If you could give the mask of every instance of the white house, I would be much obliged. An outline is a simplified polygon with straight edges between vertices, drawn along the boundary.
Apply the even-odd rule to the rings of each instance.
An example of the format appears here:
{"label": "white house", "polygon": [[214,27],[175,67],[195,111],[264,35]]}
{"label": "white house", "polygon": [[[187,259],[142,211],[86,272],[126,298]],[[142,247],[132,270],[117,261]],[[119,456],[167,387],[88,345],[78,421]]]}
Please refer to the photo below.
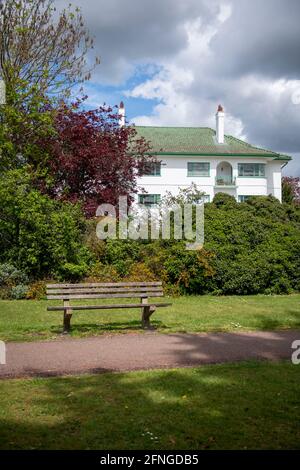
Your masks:
{"label": "white house", "polygon": [[[151,165],[148,172],[138,180],[139,187],[146,191],[148,195],[144,195],[142,190],[138,196],[139,202],[148,205],[156,204],[164,195],[168,191],[175,195],[183,188],[189,187],[193,181],[199,189],[204,192],[206,201],[212,201],[216,193],[223,192],[232,195],[240,202],[251,196],[267,195],[271,194],[281,201],[281,183],[282,169],[292,157],[267,150],[259,148],[231,136],[224,134],[225,122],[225,114],[223,108],[219,106],[216,115],[216,130],[198,127],[166,127],[136,126],[137,133],[152,143],[152,153],[156,156],[159,163]],[[120,116],[124,120],[125,109],[123,107]]]}

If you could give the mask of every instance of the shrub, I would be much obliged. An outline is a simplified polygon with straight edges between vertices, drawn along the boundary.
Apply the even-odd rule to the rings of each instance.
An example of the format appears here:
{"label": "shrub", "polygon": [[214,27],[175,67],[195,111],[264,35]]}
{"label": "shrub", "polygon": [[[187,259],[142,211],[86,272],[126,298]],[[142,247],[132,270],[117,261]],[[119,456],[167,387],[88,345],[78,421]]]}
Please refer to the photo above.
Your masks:
{"label": "shrub", "polygon": [[129,273],[132,265],[136,262],[141,261],[140,255],[141,246],[141,242],[137,242],[132,240],[107,240],[105,254],[102,260],[105,264],[110,264],[114,267],[121,277],[127,276]]}
{"label": "shrub", "polygon": [[28,292],[27,290],[26,298],[30,300],[40,300],[46,297],[46,285],[45,281],[34,281],[28,288]]}
{"label": "shrub", "polygon": [[13,265],[8,263],[3,263],[5,264],[0,264],[0,286],[5,287],[12,287],[18,284],[24,284],[28,282],[28,278],[26,274],[20,270],[18,269]]}
{"label": "shrub", "polygon": [[88,267],[86,263],[80,264],[66,263],[58,267],[57,274],[57,276],[60,281],[66,280],[72,282],[77,282],[83,279],[86,275],[88,271]]}
{"label": "shrub", "polygon": [[214,275],[214,271],[211,265],[211,260],[213,254],[203,249],[199,251],[190,251],[186,250],[185,243],[178,243],[170,249],[164,263],[164,268],[167,278],[167,283],[173,286],[176,285],[181,293],[188,294],[203,294],[207,292],[207,279]]}
{"label": "shrub", "polygon": [[11,288],[5,287],[0,287],[0,299],[3,300],[7,300],[11,298]]}
{"label": "shrub", "polygon": [[101,282],[116,282],[120,281],[120,276],[116,269],[112,266],[108,265],[105,265],[98,261],[90,269],[88,273],[88,277],[86,278],[86,282],[96,282],[94,283]]}
{"label": "shrub", "polygon": [[132,265],[129,273],[125,278],[126,281],[131,282],[149,282],[156,281],[158,280],[154,273],[143,263],[137,263]]}
{"label": "shrub", "polygon": [[11,288],[11,298],[15,300],[18,300],[25,299],[28,291],[28,286],[24,285],[21,284]]}
{"label": "shrub", "polygon": [[[120,278],[140,280],[147,278],[162,280],[168,293],[199,294],[210,293],[227,295],[278,294],[300,290],[300,210],[295,206],[280,203],[271,196],[250,198],[247,202],[238,204],[226,195],[221,194],[217,196],[217,203],[209,203],[205,207],[205,242],[203,250],[190,252],[186,250],[185,241],[167,240],[143,241],[125,241],[111,240],[106,242],[101,261],[101,271],[116,269]],[[112,275],[108,280],[114,280]]]}
{"label": "shrub", "polygon": [[93,255],[96,260],[103,259],[105,256],[107,246],[104,240],[99,240],[96,234],[97,223],[97,220],[93,219],[90,219],[86,221],[86,229],[84,237],[84,241],[85,245]]}
{"label": "shrub", "polygon": [[237,203],[235,198],[234,197],[230,195],[225,193],[219,192],[214,196],[213,203],[217,208],[227,208],[227,209],[236,207]]}
{"label": "shrub", "polygon": [[297,212],[292,211],[286,206],[279,203],[274,197],[251,197],[247,202],[225,211],[210,204],[205,210],[205,246],[216,255],[212,262],[215,272],[214,277],[208,280],[208,290],[215,293],[228,294],[286,293],[299,289],[300,257],[299,253],[300,247],[299,225]]}
{"label": "shrub", "polygon": [[84,274],[84,266],[88,264],[92,257],[88,249],[83,246],[83,237],[85,229],[85,222],[79,206],[53,200],[47,196],[43,195],[35,186],[29,173],[24,168],[20,170],[15,170],[6,173],[5,178],[0,178],[0,205],[1,209],[0,228],[0,251],[0,260],[7,261],[34,279],[58,276],[62,279],[77,278]]}

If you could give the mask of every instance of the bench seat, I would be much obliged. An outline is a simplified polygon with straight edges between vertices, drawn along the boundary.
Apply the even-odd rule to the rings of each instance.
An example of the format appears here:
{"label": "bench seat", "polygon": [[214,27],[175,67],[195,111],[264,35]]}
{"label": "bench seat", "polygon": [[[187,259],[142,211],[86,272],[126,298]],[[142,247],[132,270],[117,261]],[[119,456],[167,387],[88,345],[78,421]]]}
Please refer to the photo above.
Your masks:
{"label": "bench seat", "polygon": [[[138,282],[134,283],[102,283],[80,284],[51,284],[47,285],[47,300],[63,300],[63,306],[52,306],[46,307],[48,311],[64,311],[64,333],[70,332],[70,323],[73,311],[90,310],[125,309],[126,308],[140,308],[142,312],[142,328],[150,328],[150,318],[157,308],[170,306],[172,303],[160,303],[149,301],[149,297],[153,298],[158,297],[163,297],[164,294],[161,282]],[[117,304],[117,303],[97,305],[71,305],[69,301],[74,300],[97,299],[110,299],[114,298],[139,298],[141,303],[133,303]]]}
{"label": "bench seat", "polygon": [[[83,305],[85,306],[72,305],[72,310],[76,311],[83,310],[109,309],[113,309],[134,308],[142,308],[146,305],[141,303],[137,304],[132,304],[126,303],[128,304],[120,304],[98,305]],[[150,302],[149,304],[150,306],[161,307],[165,307],[173,305],[170,303],[154,303]],[[48,306],[47,311],[61,311],[65,310],[65,306],[58,306],[56,307],[49,307]]]}

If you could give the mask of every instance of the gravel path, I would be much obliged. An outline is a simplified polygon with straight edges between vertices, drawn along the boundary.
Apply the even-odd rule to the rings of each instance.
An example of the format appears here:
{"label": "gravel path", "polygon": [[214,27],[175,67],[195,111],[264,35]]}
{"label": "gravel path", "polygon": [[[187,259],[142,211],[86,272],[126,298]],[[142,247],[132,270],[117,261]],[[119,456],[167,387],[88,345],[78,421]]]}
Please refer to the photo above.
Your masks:
{"label": "gravel path", "polygon": [[63,338],[55,341],[27,343],[7,343],[6,356],[6,365],[0,365],[0,378],[39,376],[54,376],[85,373],[97,373],[109,371],[120,371],[197,366],[210,363],[220,363],[254,359],[278,360],[291,357],[292,350],[291,345],[294,340],[300,340],[300,331],[285,330],[287,331],[196,334],[160,334],[153,332],[142,334],[130,334],[96,337],[80,339]]}

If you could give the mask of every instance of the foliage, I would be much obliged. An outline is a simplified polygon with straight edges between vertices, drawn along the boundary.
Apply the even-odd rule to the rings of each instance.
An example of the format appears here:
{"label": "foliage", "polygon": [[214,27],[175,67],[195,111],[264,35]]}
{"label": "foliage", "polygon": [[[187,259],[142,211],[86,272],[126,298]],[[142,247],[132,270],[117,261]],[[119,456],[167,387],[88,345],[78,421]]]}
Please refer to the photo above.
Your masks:
{"label": "foliage", "polygon": [[159,280],[157,277],[149,268],[145,263],[136,263],[131,266],[131,267],[129,272],[125,279],[125,281],[130,282],[150,282]]}
{"label": "foliage", "polygon": [[296,204],[300,204],[300,178],[298,177],[283,177],[282,180],[282,195],[283,201],[290,204],[292,203]]}
{"label": "foliage", "polygon": [[5,287],[0,287],[0,299],[3,300],[7,300],[11,299],[11,288]]}
{"label": "foliage", "polygon": [[230,210],[225,204],[216,209],[213,204],[209,204],[205,212],[205,226],[206,248],[215,253],[215,257],[212,264],[215,270],[215,276],[209,282],[209,290],[216,293],[229,294],[285,293],[300,289],[300,261],[299,212],[290,211],[288,207],[279,203],[274,197],[251,197],[246,203],[238,204]]}
{"label": "foliage", "polygon": [[217,208],[223,207],[226,208],[232,208],[236,206],[237,204],[236,199],[232,196],[228,194],[220,192],[214,196],[213,203]]}
{"label": "foliage", "polygon": [[[69,91],[72,86],[89,78],[91,69],[87,68],[85,55],[93,46],[93,41],[86,30],[82,16],[78,8],[74,9],[70,6],[58,13],[53,0],[3,0],[0,5],[0,30],[4,32],[0,37],[0,76],[5,81],[7,88],[13,87],[20,79],[28,85],[27,94],[30,98],[34,94],[42,95],[57,93],[61,95]],[[100,62],[96,58],[96,63]]]}
{"label": "foliage", "polygon": [[78,270],[83,274],[83,266],[88,265],[91,255],[86,247],[82,243],[85,224],[79,207],[66,203],[55,201],[40,193],[33,185],[31,177],[26,171],[26,169],[9,171],[4,178],[0,178],[0,262],[9,262],[36,280],[50,275],[68,278],[78,277]]}
{"label": "foliage", "polygon": [[13,265],[8,263],[0,264],[0,299],[21,299],[25,298],[27,287],[25,284],[28,283],[28,276],[24,272],[17,268]]}
{"label": "foliage", "polygon": [[75,84],[89,78],[90,70],[86,68],[85,54],[94,44],[85,28],[82,16],[77,8],[74,12],[71,5],[60,12],[56,10],[53,0],[2,0],[0,4],[0,29],[3,33],[0,37],[0,78],[4,81],[6,89],[6,104],[1,107],[0,146],[0,174],[8,170],[21,167],[25,164],[31,164],[36,171],[44,173],[45,169],[45,163],[49,156],[40,143],[55,135],[54,118],[58,99],[67,94]]}
{"label": "foliage", "polygon": [[[239,204],[230,196],[220,193],[212,203],[205,204],[205,243],[203,249],[196,251],[186,251],[185,241],[167,240],[140,241],[126,240],[109,240],[100,242],[99,258],[104,265],[114,267],[121,277],[128,276],[131,270],[143,263],[156,279],[162,279],[169,293],[200,294],[208,293],[221,294],[282,294],[300,290],[300,209],[293,205],[281,204],[275,197],[252,197],[244,203]],[[97,257],[97,244],[94,239],[94,252]],[[149,272],[145,277],[150,276]]]}
{"label": "foliage", "polygon": [[[184,240],[98,240],[96,236],[97,219],[85,220],[79,206],[59,200],[52,199],[37,189],[29,171],[25,168],[8,172],[5,178],[0,178],[0,264],[0,285],[2,297],[10,297],[12,287],[28,284],[27,275],[34,281],[52,277],[59,281],[80,281],[85,279],[91,282],[141,281],[162,280],[167,292],[173,294],[204,294],[209,293],[221,295],[284,294],[300,290],[300,206],[293,204],[281,203],[273,197],[253,197],[239,204],[229,196],[224,194],[217,195],[212,203],[205,204],[205,242],[203,247],[196,251],[188,251]],[[38,286],[28,290],[27,298],[37,298],[39,290]]]}
{"label": "foliage", "polygon": [[15,286],[19,284],[23,284],[28,282],[28,278],[26,274],[22,271],[16,268],[15,266],[8,263],[2,263],[4,264],[0,264],[0,286],[3,287],[11,287]]}
{"label": "foliage", "polygon": [[11,169],[19,168],[29,163],[36,170],[43,169],[46,159],[49,157],[41,147],[40,140],[50,136],[56,131],[53,126],[54,112],[54,108],[50,104],[52,100],[47,96],[39,94],[36,90],[28,92],[29,84],[23,79],[17,79],[13,86],[6,86],[6,104],[1,106],[0,141],[0,175]]}
{"label": "foliage", "polygon": [[111,204],[117,207],[119,200],[119,196],[127,196],[129,204],[132,200],[132,195],[137,191],[136,180],[136,173],[143,171],[144,166],[149,159],[146,154],[150,149],[149,145],[143,138],[137,139],[135,128],[128,126],[120,127],[118,113],[110,107],[101,107],[95,110],[87,111],[79,109],[80,101],[70,106],[63,104],[57,111],[55,121],[56,134],[42,142],[45,152],[50,155],[48,163],[51,182],[47,189],[51,196],[61,200],[67,200],[73,203],[82,202],[87,217],[95,217],[98,205],[103,204]]}
{"label": "foliage", "polygon": [[40,300],[46,297],[46,282],[44,281],[35,281],[29,285],[26,297],[29,300]]}
{"label": "foliage", "polygon": [[163,197],[161,202],[163,206],[167,206],[169,207],[173,205],[173,204],[177,204],[181,206],[185,204],[193,204],[198,203],[202,200],[205,194],[204,192],[198,189],[196,184],[192,183],[189,187],[185,188],[180,188],[178,195],[172,195],[172,193],[168,191],[164,197]]}
{"label": "foliage", "polygon": [[27,295],[28,290],[28,286],[26,285],[21,284],[16,286],[11,289],[11,298],[15,300],[18,300],[25,299]]}
{"label": "foliage", "polygon": [[71,262],[64,263],[59,265],[56,273],[58,280],[62,281],[66,280],[72,282],[77,282],[79,281],[87,274],[88,270],[88,265],[86,261],[87,260],[82,260],[80,264],[78,263],[69,263]]}
{"label": "foliage", "polygon": [[120,275],[114,267],[110,265],[105,265],[98,261],[91,267],[91,268],[88,273],[88,277],[86,279],[87,282],[117,282],[121,280]]}

